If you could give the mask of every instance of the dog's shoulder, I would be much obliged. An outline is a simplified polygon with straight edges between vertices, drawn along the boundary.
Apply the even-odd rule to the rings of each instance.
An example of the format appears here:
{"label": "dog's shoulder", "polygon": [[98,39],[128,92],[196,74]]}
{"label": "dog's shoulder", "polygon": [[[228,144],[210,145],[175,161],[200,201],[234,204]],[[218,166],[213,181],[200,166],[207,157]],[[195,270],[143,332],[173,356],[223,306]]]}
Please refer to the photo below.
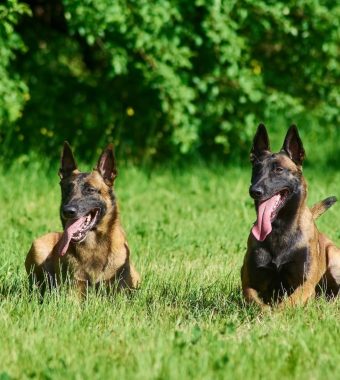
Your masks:
{"label": "dog's shoulder", "polygon": [[28,253],[25,260],[25,267],[28,274],[30,274],[34,271],[37,276],[39,276],[40,280],[43,280],[44,277],[42,271],[46,266],[49,262],[53,267],[55,260],[54,252],[56,246],[62,235],[62,233],[58,232],[50,232],[34,240]]}
{"label": "dog's shoulder", "polygon": [[29,252],[29,255],[34,262],[38,265],[42,264],[49,255],[53,253],[54,248],[60,239],[63,233],[57,232],[51,232],[41,236],[33,241],[31,248]]}

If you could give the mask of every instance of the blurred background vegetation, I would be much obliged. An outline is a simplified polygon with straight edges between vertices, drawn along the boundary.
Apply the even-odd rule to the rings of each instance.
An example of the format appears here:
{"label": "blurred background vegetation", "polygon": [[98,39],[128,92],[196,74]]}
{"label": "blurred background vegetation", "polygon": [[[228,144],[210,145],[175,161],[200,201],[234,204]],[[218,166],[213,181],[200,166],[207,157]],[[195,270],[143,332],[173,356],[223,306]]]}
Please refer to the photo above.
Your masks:
{"label": "blurred background vegetation", "polygon": [[97,154],[97,150],[112,140],[121,159],[137,162],[188,161],[199,158],[236,162],[247,161],[252,137],[258,122],[265,121],[278,148],[287,127],[294,122],[298,125],[313,161],[329,165],[339,164],[340,138],[339,128],[340,82],[339,50],[340,32],[340,3],[333,0],[214,0],[156,0],[7,0],[0,3],[0,139],[2,159],[28,160],[32,153],[53,159],[59,155],[61,143],[66,138],[77,151],[77,155],[86,160]]}

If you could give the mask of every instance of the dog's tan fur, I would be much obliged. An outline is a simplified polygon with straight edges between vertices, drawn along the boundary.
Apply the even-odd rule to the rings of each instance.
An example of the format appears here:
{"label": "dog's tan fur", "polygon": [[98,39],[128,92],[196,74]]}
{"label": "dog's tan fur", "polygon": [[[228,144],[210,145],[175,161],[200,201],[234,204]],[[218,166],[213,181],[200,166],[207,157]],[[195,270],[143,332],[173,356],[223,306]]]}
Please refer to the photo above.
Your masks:
{"label": "dog's tan fur", "polygon": [[[340,249],[326,236],[318,231],[314,221],[314,216],[309,208],[303,203],[296,220],[296,225],[302,230],[302,238],[294,248],[298,249],[299,247],[308,246],[310,251],[311,263],[304,283],[296,289],[290,296],[283,300],[279,306],[282,308],[288,305],[293,306],[298,304],[302,305],[315,295],[316,287],[320,284],[328,294],[337,295],[339,291],[340,279]],[[251,303],[255,303],[264,308],[268,307],[258,294],[264,291],[265,284],[258,288],[250,285],[248,272],[249,268],[248,264],[253,245],[256,244],[254,237],[250,235],[248,241],[248,247],[241,273],[242,287],[245,300]],[[319,212],[322,206],[318,204],[314,206]],[[288,239],[286,244],[290,244]]]}

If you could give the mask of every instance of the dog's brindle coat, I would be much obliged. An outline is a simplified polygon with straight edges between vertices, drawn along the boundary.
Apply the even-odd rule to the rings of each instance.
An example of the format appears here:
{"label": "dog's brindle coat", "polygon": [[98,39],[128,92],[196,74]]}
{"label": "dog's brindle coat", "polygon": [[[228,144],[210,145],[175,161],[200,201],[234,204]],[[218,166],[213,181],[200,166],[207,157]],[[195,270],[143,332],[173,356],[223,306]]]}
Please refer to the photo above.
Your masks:
{"label": "dog's brindle coat", "polygon": [[272,232],[262,241],[258,241],[251,232],[248,239],[248,247],[241,273],[243,293],[246,301],[255,303],[264,308],[275,303],[280,307],[290,305],[305,304],[307,300],[314,296],[317,288],[321,284],[328,295],[337,295],[340,288],[340,251],[331,240],[317,230],[314,219],[335,202],[336,198],[330,198],[311,210],[306,205],[307,186],[302,173],[302,165],[304,157],[304,149],[296,127],[292,126],[288,131],[281,152],[273,154],[270,150],[268,135],[265,127],[261,123],[256,133],[251,154],[251,160],[253,165],[250,195],[254,198],[256,210],[260,201],[265,200],[282,191],[288,192],[288,196],[272,222]]}
{"label": "dog's brindle coat", "polygon": [[113,288],[137,288],[140,278],[130,261],[130,254],[125,235],[120,223],[117,203],[113,190],[113,183],[116,176],[116,170],[115,161],[111,144],[106,148],[100,157],[96,168],[91,173],[83,173],[79,171],[69,145],[65,141],[61,162],[61,167],[59,172],[62,197],[60,212],[61,219],[64,229],[67,220],[74,220],[89,213],[97,212],[94,226],[87,232],[82,242],[71,241],[65,254],[61,256],[59,247],[63,233],[57,232],[49,233],[35,240],[27,256],[25,264],[27,272],[42,289],[47,277],[51,285],[61,282],[66,273],[76,285],[82,294],[86,293],[87,285],[104,283]]}

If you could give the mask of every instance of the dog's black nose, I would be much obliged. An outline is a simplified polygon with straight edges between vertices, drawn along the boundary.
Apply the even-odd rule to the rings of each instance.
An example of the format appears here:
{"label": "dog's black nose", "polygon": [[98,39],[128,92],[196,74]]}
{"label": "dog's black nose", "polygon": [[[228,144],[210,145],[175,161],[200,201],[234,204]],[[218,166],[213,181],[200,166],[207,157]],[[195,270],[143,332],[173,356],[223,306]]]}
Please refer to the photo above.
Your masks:
{"label": "dog's black nose", "polygon": [[264,190],[261,187],[255,186],[254,185],[250,187],[249,192],[252,198],[256,199],[260,199],[262,198],[264,194]]}
{"label": "dog's black nose", "polygon": [[73,218],[77,215],[77,209],[73,206],[69,205],[65,205],[64,207],[63,205],[62,212],[63,216],[66,218],[72,219]]}

